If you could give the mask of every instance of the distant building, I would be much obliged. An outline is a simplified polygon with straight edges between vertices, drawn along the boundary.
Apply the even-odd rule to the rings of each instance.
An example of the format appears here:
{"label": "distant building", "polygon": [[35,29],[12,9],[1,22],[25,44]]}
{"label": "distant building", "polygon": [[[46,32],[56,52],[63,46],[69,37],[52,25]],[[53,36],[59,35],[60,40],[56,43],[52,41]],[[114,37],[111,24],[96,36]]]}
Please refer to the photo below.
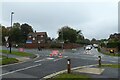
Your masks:
{"label": "distant building", "polygon": [[37,44],[35,43],[47,43],[47,41],[48,37],[46,32],[31,32],[33,33],[29,33],[27,39],[26,43],[30,43],[29,44],[33,43]]}
{"label": "distant building", "polygon": [[12,28],[13,27],[6,27],[8,28],[6,29],[10,31]]}

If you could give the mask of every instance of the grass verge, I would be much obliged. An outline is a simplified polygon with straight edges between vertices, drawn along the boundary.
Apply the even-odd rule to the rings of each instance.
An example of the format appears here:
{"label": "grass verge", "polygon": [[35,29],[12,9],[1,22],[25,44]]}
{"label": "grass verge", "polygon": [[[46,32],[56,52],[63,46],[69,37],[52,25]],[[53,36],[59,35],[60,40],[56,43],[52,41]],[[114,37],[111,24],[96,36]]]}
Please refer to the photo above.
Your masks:
{"label": "grass verge", "polygon": [[60,74],[54,77],[55,78],[46,79],[49,80],[77,80],[75,79],[79,80],[77,79],[82,80],[92,80],[89,76],[81,74],[74,74],[70,73],[72,74],[62,73],[64,74]]}
{"label": "grass verge", "polygon": [[120,68],[120,64],[102,64],[101,67],[107,67],[116,68]]}
{"label": "grass verge", "polygon": [[1,58],[3,59],[8,57],[1,55],[0,55],[0,59]]}
{"label": "grass verge", "polygon": [[22,52],[13,51],[10,53],[9,52],[8,50],[0,50],[0,52],[7,54],[12,54],[15,55],[24,57],[28,57],[35,58],[37,56],[35,55],[30,53]]}
{"label": "grass verge", "polygon": [[120,54],[115,54],[104,52],[101,51],[99,47],[98,50],[101,54],[102,53],[106,55],[113,56],[120,57]]}
{"label": "grass verge", "polygon": [[19,62],[20,61],[14,58],[6,58],[2,60],[0,60],[0,65],[3,65],[15,63]]}

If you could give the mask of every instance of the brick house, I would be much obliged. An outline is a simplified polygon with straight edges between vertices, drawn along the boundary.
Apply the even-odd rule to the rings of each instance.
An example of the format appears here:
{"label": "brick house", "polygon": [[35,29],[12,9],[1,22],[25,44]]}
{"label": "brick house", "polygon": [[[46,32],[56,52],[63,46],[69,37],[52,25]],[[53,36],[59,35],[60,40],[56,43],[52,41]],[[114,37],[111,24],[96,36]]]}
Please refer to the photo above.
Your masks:
{"label": "brick house", "polygon": [[29,33],[27,39],[26,43],[29,44],[38,44],[39,42],[39,44],[43,43],[41,44],[47,43],[47,41],[48,37],[46,32],[32,32],[34,33]]}

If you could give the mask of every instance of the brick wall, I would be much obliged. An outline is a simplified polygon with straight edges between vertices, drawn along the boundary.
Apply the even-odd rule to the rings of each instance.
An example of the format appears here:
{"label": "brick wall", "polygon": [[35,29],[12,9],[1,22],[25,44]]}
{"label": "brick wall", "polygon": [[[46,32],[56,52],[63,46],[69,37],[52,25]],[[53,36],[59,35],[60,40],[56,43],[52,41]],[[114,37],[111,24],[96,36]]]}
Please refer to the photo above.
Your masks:
{"label": "brick wall", "polygon": [[[52,43],[51,45],[50,43],[48,44],[49,43],[42,44],[37,44],[33,43],[31,44],[27,43],[29,44],[25,44],[25,48],[38,48],[38,46],[42,48],[51,48]],[[65,49],[69,49],[81,47],[81,45],[72,43],[68,43],[70,44],[64,44],[63,47]],[[53,45],[59,46],[60,49],[62,45],[63,44],[57,43]]]}

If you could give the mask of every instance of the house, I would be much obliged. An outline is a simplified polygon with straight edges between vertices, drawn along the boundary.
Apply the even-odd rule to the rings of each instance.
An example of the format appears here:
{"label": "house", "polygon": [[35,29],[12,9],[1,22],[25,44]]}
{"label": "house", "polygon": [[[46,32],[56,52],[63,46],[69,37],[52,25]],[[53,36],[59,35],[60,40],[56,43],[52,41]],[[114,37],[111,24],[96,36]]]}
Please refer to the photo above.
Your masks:
{"label": "house", "polygon": [[33,33],[29,33],[27,39],[26,43],[29,44],[40,44],[43,43],[41,44],[47,43],[47,41],[48,37],[46,32],[31,32]]}

